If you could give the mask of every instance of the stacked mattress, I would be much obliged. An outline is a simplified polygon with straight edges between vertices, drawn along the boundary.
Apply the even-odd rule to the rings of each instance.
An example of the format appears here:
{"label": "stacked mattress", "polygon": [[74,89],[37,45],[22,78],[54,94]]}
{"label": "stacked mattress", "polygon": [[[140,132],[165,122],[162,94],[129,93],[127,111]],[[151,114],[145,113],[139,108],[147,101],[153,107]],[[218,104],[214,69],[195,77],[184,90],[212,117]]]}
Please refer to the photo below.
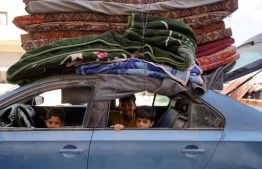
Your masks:
{"label": "stacked mattress", "polygon": [[[232,36],[232,30],[225,27],[224,19],[234,12],[238,8],[238,4],[237,0],[212,0],[203,2],[199,1],[195,2],[179,2],[172,0],[78,0],[24,0],[25,8],[29,15],[15,17],[13,22],[17,27],[26,31],[29,38],[23,40],[22,46],[26,52],[21,58],[19,62],[10,67],[7,73],[7,78],[8,82],[13,83],[24,84],[49,75],[54,72],[62,72],[75,71],[80,74],[101,73],[109,73],[99,71],[95,73],[89,64],[99,63],[108,64],[115,64],[132,62],[134,58],[138,59],[134,63],[143,63],[148,66],[151,72],[152,65],[162,73],[167,73],[169,77],[180,82],[185,85],[189,82],[203,84],[201,77],[202,71],[211,70],[234,61],[239,58]],[[126,67],[124,73],[128,74]],[[112,71],[120,73],[124,71]],[[104,68],[106,65],[99,65]],[[147,73],[151,75],[154,73]]]}

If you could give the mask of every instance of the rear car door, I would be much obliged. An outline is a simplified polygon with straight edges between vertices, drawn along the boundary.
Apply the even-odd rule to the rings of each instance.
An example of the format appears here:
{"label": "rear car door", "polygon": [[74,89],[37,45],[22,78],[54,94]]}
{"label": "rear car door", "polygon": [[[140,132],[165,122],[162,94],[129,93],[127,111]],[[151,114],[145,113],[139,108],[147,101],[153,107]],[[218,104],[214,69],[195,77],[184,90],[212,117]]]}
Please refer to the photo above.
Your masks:
{"label": "rear car door", "polygon": [[[88,166],[89,169],[105,168],[111,169],[134,168],[159,168],[163,169],[178,168],[188,169],[197,168],[205,168],[212,156],[221,138],[223,131],[223,124],[224,120],[210,108],[205,105],[189,102],[191,107],[184,109],[188,112],[178,112],[178,116],[174,118],[174,122],[171,126],[167,126],[163,123],[160,125],[156,125],[152,128],[145,129],[133,128],[125,128],[119,131],[107,128],[101,129],[96,129],[92,138],[89,157]],[[164,117],[173,117],[168,115],[166,116],[167,112],[162,114],[161,119],[165,121]],[[171,107],[166,111],[174,112]],[[182,114],[187,115],[186,119]]]}
{"label": "rear car door", "polygon": [[96,130],[92,139],[88,167],[90,169],[106,168],[110,169],[135,168],[159,168],[163,169],[178,168],[186,169],[187,168],[205,168],[215,149],[221,137],[222,131],[210,131],[184,130],[162,129],[125,129],[118,131],[108,129],[106,130]]}

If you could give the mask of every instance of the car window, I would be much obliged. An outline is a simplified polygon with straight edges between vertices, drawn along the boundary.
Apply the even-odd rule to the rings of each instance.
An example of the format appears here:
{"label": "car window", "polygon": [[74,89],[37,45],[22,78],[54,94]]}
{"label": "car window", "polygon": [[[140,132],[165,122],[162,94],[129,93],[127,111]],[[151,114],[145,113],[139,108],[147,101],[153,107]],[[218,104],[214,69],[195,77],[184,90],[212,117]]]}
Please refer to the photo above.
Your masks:
{"label": "car window", "polygon": [[[53,107],[57,107],[62,108],[66,115],[65,122],[65,127],[72,127],[74,128],[83,126],[86,110],[88,103],[92,102],[91,98],[91,94],[93,90],[93,82],[85,82],[81,81],[73,81],[50,83],[44,85],[40,85],[33,87],[28,88],[16,94],[16,97],[11,97],[3,103],[10,105],[0,110],[0,115],[2,118],[3,122],[2,126],[15,127],[28,127],[27,122],[31,120],[34,122],[34,128],[46,128],[45,122],[46,118],[47,111]],[[16,113],[19,116],[15,116]]]}
{"label": "car window", "polygon": [[194,129],[198,128],[200,129],[205,128],[203,129],[214,128],[223,128],[224,121],[222,116],[214,110],[204,103],[199,101],[200,100],[190,100],[186,98],[180,97],[172,97],[170,103],[169,102],[169,107],[164,113],[158,112],[157,113],[162,115],[158,115],[154,127],[168,128],[181,129],[186,128],[186,129],[190,128]]}
{"label": "car window", "polygon": [[[155,94],[155,98],[153,104],[154,105],[148,105],[155,109],[156,113],[155,123],[151,129],[158,128],[163,128],[184,129],[215,129],[213,128],[219,129],[223,128],[225,122],[222,115],[221,115],[202,101],[185,98],[180,96],[170,97],[162,95]],[[136,97],[143,96],[141,93],[137,94],[136,93]],[[107,123],[111,124],[110,121]]]}
{"label": "car window", "polygon": [[218,114],[216,113],[210,108],[203,104],[197,104],[192,102],[191,104],[192,104],[190,116],[190,128],[218,128],[222,127],[223,121],[222,117]]}
{"label": "car window", "polygon": [[166,96],[161,95],[157,94],[156,94],[153,106],[168,106],[169,102],[170,102],[170,98],[169,98]]}

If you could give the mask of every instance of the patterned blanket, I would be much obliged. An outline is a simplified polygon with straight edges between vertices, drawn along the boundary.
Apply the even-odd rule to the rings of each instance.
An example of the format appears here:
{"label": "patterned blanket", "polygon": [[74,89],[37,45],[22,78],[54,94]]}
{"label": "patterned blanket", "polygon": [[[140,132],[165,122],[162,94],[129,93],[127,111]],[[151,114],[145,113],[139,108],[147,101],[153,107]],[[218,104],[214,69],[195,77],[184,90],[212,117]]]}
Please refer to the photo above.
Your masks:
{"label": "patterned blanket", "polygon": [[59,31],[103,31],[103,32],[111,30],[115,31],[119,33],[124,33],[127,27],[127,23],[120,23],[100,22],[96,22],[76,21],[69,21],[67,22],[51,22],[35,24],[29,25],[25,27],[28,33],[29,32],[40,32]]}
{"label": "patterned blanket", "polygon": [[205,33],[212,32],[218,30],[222,30],[220,29],[224,30],[225,28],[225,22],[223,21],[217,21],[219,22],[215,22],[215,23],[200,27],[196,28],[193,29],[193,30],[195,34],[196,35]]}
{"label": "patterned blanket", "polygon": [[197,40],[197,44],[199,45],[208,43],[223,39],[228,38],[232,36],[232,29],[230,28],[226,28],[228,29],[222,30],[223,29],[211,32],[198,35],[196,35]]}
{"label": "patterned blanket", "polygon": [[195,65],[191,70],[183,71],[177,70],[170,67],[158,64],[152,62],[148,62],[134,58],[132,58],[119,62],[112,62],[108,63],[102,62],[91,63],[77,66],[76,69],[76,73],[78,74],[85,75],[97,73],[110,74],[115,74],[136,75],[160,78],[171,78],[179,82],[184,86],[188,83],[196,83],[202,86],[203,82],[203,81],[199,75],[203,72],[200,68]]}
{"label": "patterned blanket", "polygon": [[71,30],[73,31],[55,31],[41,32],[37,32],[29,33],[30,39],[30,40],[47,39],[56,39],[60,38],[61,39],[66,38],[70,38],[82,36],[91,35],[99,35],[104,33],[104,31],[75,31]]}

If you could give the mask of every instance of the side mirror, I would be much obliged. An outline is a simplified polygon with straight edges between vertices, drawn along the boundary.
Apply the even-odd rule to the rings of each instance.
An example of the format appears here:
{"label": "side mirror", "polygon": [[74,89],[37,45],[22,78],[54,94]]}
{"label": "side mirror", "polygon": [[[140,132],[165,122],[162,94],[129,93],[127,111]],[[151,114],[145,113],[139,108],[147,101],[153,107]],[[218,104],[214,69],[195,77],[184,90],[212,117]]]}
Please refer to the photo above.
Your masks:
{"label": "side mirror", "polygon": [[37,96],[35,97],[34,97],[33,101],[34,99],[33,103],[34,101],[34,105],[39,105],[44,103],[44,97],[42,96]]}

